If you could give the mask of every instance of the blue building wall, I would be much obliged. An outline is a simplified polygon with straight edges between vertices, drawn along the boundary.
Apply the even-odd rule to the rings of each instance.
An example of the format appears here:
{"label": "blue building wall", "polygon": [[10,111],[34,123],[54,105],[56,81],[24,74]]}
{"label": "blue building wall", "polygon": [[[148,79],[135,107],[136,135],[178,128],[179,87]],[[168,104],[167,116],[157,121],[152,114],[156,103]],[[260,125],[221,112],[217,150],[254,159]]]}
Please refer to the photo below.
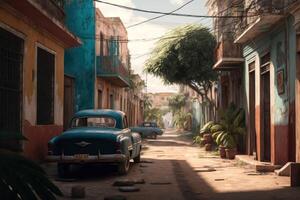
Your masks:
{"label": "blue building wall", "polygon": [[[254,40],[249,44],[244,47],[245,66],[244,75],[246,84],[245,85],[245,91],[247,91],[247,96],[249,96],[249,80],[247,66],[255,59],[258,66],[260,64],[259,58],[267,52],[270,51],[271,55],[271,66],[270,70],[272,79],[271,80],[271,90],[274,89],[273,97],[274,99],[274,106],[276,106],[275,113],[275,124],[287,124],[287,117],[282,113],[289,105],[289,103],[293,102],[295,98],[295,92],[296,54],[296,33],[293,27],[293,18],[288,18],[282,25],[265,36],[258,39]],[[277,80],[276,75],[279,70],[284,70],[284,92],[281,94],[278,93],[277,84]],[[257,99],[256,105],[259,103]],[[260,95],[257,92],[256,95]],[[257,66],[256,71],[259,67]]]}
{"label": "blue building wall", "polygon": [[[258,140],[256,144],[259,144],[261,135],[259,113],[261,112],[260,107],[260,81],[261,77],[260,72],[260,59],[265,53],[270,52],[271,59],[270,60],[270,78],[271,130],[271,162],[277,164],[283,164],[291,159],[289,154],[293,154],[291,151],[295,132],[294,128],[295,116],[295,85],[296,63],[296,33],[293,26],[293,17],[287,17],[284,21],[278,23],[276,28],[262,36],[255,38],[244,47],[243,52],[245,59],[244,75],[246,96],[246,108],[249,114],[249,75],[248,66],[251,62],[256,61],[255,74],[256,102],[255,100],[256,110],[256,132]],[[280,71],[283,71],[284,79],[283,78],[284,87],[283,93],[279,93],[277,76]]]}
{"label": "blue building wall", "polygon": [[94,108],[94,97],[96,73],[95,32],[96,28],[95,21],[95,8],[93,0],[71,0],[66,2],[65,7],[66,18],[65,23],[69,30],[81,39],[82,45],[79,47],[68,50],[66,50],[65,55],[65,74],[75,78],[75,111],[86,109]]}

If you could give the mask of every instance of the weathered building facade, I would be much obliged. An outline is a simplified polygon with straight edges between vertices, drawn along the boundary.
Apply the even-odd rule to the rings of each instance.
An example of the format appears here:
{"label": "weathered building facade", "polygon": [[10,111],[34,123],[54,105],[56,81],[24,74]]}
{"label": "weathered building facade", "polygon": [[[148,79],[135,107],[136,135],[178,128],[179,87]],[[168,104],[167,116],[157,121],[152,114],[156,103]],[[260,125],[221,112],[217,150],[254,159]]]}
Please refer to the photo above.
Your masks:
{"label": "weathered building facade", "polygon": [[217,83],[213,83],[212,86],[208,92],[207,96],[211,102],[213,104],[210,104],[206,101],[196,92],[191,88],[189,86],[181,85],[179,88],[179,93],[185,95],[187,99],[186,105],[184,108],[184,112],[193,114],[192,115],[192,116],[190,124],[191,129],[193,133],[198,133],[202,126],[203,127],[208,121],[212,121],[215,120],[216,116],[216,112],[218,108],[217,102],[219,101],[218,97]]}
{"label": "weathered building facade", "polygon": [[152,103],[152,107],[162,109],[160,110],[167,109],[168,109],[169,98],[177,93],[167,92],[161,92],[159,93],[148,93],[147,95],[151,101]]}
{"label": "weathered building facade", "polygon": [[[297,18],[292,14],[298,5],[299,7],[299,1],[294,0],[288,1],[253,1],[248,0],[244,1],[239,1],[227,2],[215,1],[225,5],[226,15],[240,16],[230,18],[230,27],[235,32],[227,32],[224,28],[225,34],[229,34],[232,40],[225,40],[230,44],[225,50],[225,52],[234,49],[232,45],[241,49],[236,53],[244,60],[238,66],[241,76],[242,88],[232,88],[232,93],[238,92],[242,91],[243,102],[246,113],[247,135],[246,139],[245,152],[256,157],[260,161],[266,161],[275,164],[282,165],[289,161],[296,161],[296,145],[295,120],[297,109],[295,111],[295,96],[296,60],[296,39],[297,31],[295,25]],[[220,28],[229,26],[222,24]],[[234,79],[233,74],[228,77]],[[232,62],[228,66],[234,66]],[[220,81],[221,89],[223,83]],[[218,12],[224,11],[224,8]]]}
{"label": "weathered building facade", "polygon": [[114,109],[121,110],[127,113],[130,125],[136,125],[137,121],[142,121],[139,116],[144,116],[138,112],[142,112],[142,106],[140,97],[134,96],[130,88],[130,80],[133,75],[130,71],[130,57],[127,43],[128,43],[127,31],[119,17],[104,17],[100,10],[96,8],[93,0],[79,1],[71,1],[66,2],[65,9],[67,16],[66,24],[73,32],[82,39],[84,45],[67,51],[65,58],[65,112],[64,119],[66,128],[72,116],[76,111],[84,109]]}
{"label": "weathered building facade", "polygon": [[64,75],[65,88],[64,111],[64,127],[67,128],[69,122],[75,112],[84,109],[90,109],[94,108],[95,87],[96,73],[96,46],[95,29],[96,31],[95,18],[96,14],[93,0],[77,1],[72,0],[70,1],[66,1],[64,8],[66,15],[65,21],[68,28],[76,35],[81,38],[82,42],[81,46],[66,51],[64,65],[65,63]]}
{"label": "weathered building facade", "polygon": [[47,144],[50,138],[58,134],[63,130],[63,126],[64,72],[64,53],[65,49],[79,45],[80,41],[69,32],[63,25],[65,14],[59,1],[23,0],[5,0],[0,2],[0,108],[1,112],[0,117],[0,132],[22,133],[28,140],[23,143],[24,154],[29,157],[35,159],[43,159],[47,151]]}
{"label": "weathered building facade", "polygon": [[293,24],[295,30],[296,36],[295,46],[296,50],[296,56],[295,54],[296,60],[296,67],[295,74],[296,78],[295,83],[295,111],[296,117],[295,122],[296,128],[295,126],[296,132],[296,162],[300,163],[300,111],[300,62],[300,3],[299,3],[293,7],[292,8],[290,12],[293,16],[294,17]]}

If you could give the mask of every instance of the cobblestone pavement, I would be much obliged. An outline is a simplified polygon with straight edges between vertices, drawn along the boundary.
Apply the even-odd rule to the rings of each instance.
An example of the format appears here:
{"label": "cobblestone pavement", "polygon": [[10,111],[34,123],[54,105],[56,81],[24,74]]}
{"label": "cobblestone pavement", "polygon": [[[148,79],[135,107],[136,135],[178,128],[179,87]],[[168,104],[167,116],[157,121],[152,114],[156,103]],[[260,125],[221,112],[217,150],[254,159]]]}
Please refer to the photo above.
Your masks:
{"label": "cobblestone pavement", "polygon": [[[250,168],[241,165],[235,161],[223,160],[211,153],[207,153],[195,145],[191,145],[191,140],[182,133],[170,129],[162,136],[155,140],[144,140],[142,160],[140,164],[132,164],[129,174],[125,176],[118,176],[113,167],[93,166],[85,167],[74,169],[74,179],[66,180],[61,180],[57,179],[55,165],[51,164],[44,165],[50,176],[61,189],[65,196],[61,199],[71,199],[70,191],[73,186],[84,186],[86,191],[86,199],[91,199],[95,200],[100,199],[114,195],[120,195],[125,197],[129,200],[177,200],[236,199],[261,200],[259,199],[286,200],[300,199],[300,188],[289,188],[289,177],[279,177],[271,173],[257,173]],[[145,184],[135,184],[141,191],[133,192],[120,192],[118,187],[113,186],[113,182],[124,179],[131,180],[145,180]]]}

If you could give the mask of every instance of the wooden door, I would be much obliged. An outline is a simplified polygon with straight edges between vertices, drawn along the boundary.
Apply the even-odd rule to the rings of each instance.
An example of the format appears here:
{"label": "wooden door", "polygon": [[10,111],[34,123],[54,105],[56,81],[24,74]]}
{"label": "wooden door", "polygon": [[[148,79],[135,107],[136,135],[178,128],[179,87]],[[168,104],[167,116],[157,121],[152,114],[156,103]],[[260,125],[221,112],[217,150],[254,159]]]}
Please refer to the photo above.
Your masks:
{"label": "wooden door", "polygon": [[7,132],[21,133],[21,107],[22,103],[21,99],[22,89],[22,75],[23,53],[23,45],[24,41],[20,38],[9,32],[1,28],[0,29],[0,131]]}
{"label": "wooden door", "polygon": [[270,75],[269,71],[261,75],[261,98],[262,96],[261,103],[262,108],[261,111],[261,128],[263,143],[263,149],[262,147],[263,153],[263,161],[270,161],[271,159],[271,138],[270,131],[271,127],[270,116]]}
{"label": "wooden door", "polygon": [[37,102],[36,123],[39,125],[47,125],[54,124],[54,102],[55,80],[55,55],[51,52],[43,47],[38,47],[37,50]]}
{"label": "wooden door", "polygon": [[253,71],[249,73],[249,125],[250,133],[248,139],[248,153],[252,156],[255,151],[256,153],[256,141],[255,116],[255,71]]}
{"label": "wooden door", "polygon": [[75,82],[74,78],[67,76],[65,76],[64,79],[64,129],[66,130],[69,126],[69,124],[74,114],[74,109],[75,87]]}
{"label": "wooden door", "polygon": [[[0,29],[0,132],[9,133],[15,134],[16,133],[20,134],[22,130],[22,86],[23,58],[23,50],[24,40],[9,32],[1,28]],[[20,142],[17,141],[3,142],[0,141],[2,147],[8,148],[14,150],[21,150],[22,147]]]}

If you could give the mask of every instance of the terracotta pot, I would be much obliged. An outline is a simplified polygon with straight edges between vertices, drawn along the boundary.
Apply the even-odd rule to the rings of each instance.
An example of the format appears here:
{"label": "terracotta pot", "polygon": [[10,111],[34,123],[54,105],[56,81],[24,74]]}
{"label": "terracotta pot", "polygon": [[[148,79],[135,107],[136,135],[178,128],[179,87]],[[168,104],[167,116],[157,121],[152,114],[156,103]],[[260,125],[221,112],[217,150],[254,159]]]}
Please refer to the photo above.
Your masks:
{"label": "terracotta pot", "polygon": [[225,147],[221,146],[219,146],[219,153],[221,158],[224,159],[226,158],[226,154]]}
{"label": "terracotta pot", "polygon": [[205,142],[205,144],[211,144],[212,142],[212,138],[211,134],[205,134],[204,133],[203,138]]}
{"label": "terracotta pot", "polygon": [[228,159],[232,159],[230,160],[235,159],[236,151],[236,149],[235,148],[231,149],[226,148],[225,150],[226,152],[226,158]]}
{"label": "terracotta pot", "polygon": [[212,149],[212,144],[205,144],[205,151],[211,151]]}

